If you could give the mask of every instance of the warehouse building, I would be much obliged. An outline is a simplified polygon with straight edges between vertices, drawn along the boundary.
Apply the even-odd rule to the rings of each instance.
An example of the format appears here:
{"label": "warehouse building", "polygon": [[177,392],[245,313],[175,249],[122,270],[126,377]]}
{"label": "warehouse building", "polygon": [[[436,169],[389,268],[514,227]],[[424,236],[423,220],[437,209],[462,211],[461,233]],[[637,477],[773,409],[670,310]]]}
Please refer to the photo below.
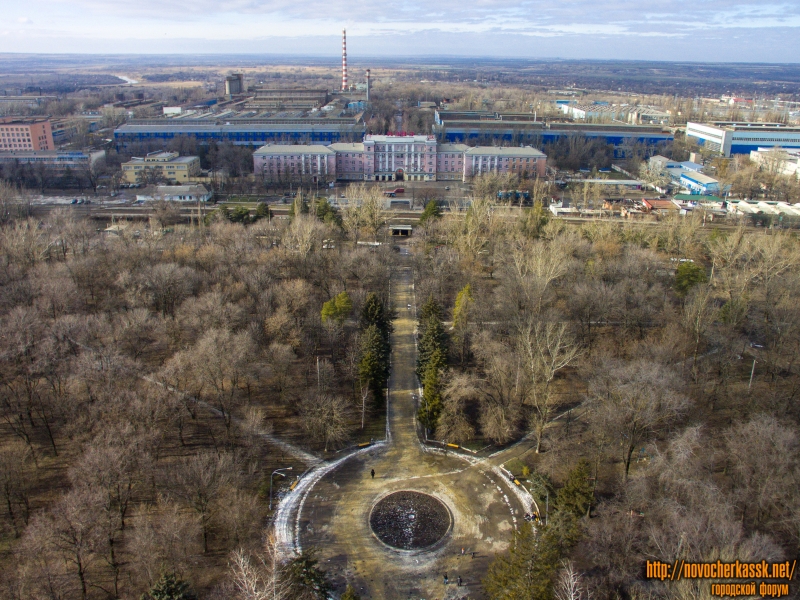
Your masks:
{"label": "warehouse building", "polygon": [[800,127],[774,123],[724,122],[700,123],[688,122],[686,129],[686,137],[694,140],[701,146],[726,157],[737,154],[749,154],[762,148],[780,147],[785,148],[800,148]]}
{"label": "warehouse building", "polygon": [[680,184],[692,194],[710,195],[719,193],[720,189],[718,180],[702,173],[691,171],[685,171],[680,176]]}

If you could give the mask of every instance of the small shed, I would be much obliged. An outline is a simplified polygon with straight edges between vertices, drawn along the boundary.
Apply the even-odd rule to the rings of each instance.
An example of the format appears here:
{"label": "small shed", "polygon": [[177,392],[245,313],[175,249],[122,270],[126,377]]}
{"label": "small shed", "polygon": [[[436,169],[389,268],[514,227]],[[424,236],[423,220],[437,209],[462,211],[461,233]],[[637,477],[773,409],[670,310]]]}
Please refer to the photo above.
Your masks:
{"label": "small shed", "polygon": [[392,236],[407,237],[412,236],[413,227],[410,225],[391,225],[390,227]]}

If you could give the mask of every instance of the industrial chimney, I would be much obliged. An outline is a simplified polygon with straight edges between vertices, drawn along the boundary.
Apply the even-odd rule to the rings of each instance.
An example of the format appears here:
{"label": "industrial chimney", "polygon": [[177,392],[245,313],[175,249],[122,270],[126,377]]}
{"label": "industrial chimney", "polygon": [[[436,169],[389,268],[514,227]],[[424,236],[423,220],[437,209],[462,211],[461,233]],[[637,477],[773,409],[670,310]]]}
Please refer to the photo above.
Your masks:
{"label": "industrial chimney", "polygon": [[369,103],[370,99],[370,73],[371,75],[370,69],[366,69],[366,102]]}
{"label": "industrial chimney", "polygon": [[343,29],[342,63],[342,91],[346,91],[348,83],[347,76],[347,64],[346,41],[346,30]]}

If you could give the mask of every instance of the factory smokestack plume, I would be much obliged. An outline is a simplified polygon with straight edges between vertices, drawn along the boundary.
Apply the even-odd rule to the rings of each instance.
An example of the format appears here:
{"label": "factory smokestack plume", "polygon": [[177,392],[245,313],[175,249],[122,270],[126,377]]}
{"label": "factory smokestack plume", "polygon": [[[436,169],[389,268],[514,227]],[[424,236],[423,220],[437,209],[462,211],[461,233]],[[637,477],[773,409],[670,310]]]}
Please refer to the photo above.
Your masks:
{"label": "factory smokestack plume", "polygon": [[343,29],[342,52],[342,91],[346,91],[348,83],[347,74],[347,64],[346,41],[346,31],[347,30]]}

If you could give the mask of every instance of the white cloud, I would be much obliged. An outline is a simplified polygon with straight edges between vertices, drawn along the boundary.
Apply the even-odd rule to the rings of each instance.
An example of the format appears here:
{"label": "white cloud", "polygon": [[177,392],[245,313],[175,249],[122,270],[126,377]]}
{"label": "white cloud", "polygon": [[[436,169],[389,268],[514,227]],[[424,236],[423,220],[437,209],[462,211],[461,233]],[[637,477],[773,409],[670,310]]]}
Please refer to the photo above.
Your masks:
{"label": "white cloud", "polygon": [[[779,0],[607,0],[599,5],[596,0],[435,0],[395,0],[388,8],[385,0],[139,0],[27,0],[7,8],[7,21],[26,25],[24,34],[0,43],[0,51],[74,52],[76,41],[84,52],[156,52],[155,48],[171,47],[181,52],[215,52],[224,47],[228,52],[268,51],[337,54],[337,38],[343,25],[347,27],[351,50],[379,54],[419,54],[420,46],[449,55],[453,47],[466,48],[473,55],[499,56],[515,50],[505,42],[509,35],[524,41],[526,56],[538,57],[535,40],[568,40],[571,45],[558,55],[571,55],[582,47],[588,59],[616,51],[619,58],[657,57],[645,39],[683,40],[687,50],[717,43],[722,31],[735,32],[740,38],[735,46],[725,49],[731,60],[769,60],[766,47],[780,37],[787,53],[800,44],[800,2],[784,3]],[[633,57],[630,48],[608,43],[616,39],[642,44]],[[770,40],[759,58],[751,53],[764,40]],[[665,60],[673,58],[669,45],[659,46]],[[36,26],[27,16],[37,14]]]}

